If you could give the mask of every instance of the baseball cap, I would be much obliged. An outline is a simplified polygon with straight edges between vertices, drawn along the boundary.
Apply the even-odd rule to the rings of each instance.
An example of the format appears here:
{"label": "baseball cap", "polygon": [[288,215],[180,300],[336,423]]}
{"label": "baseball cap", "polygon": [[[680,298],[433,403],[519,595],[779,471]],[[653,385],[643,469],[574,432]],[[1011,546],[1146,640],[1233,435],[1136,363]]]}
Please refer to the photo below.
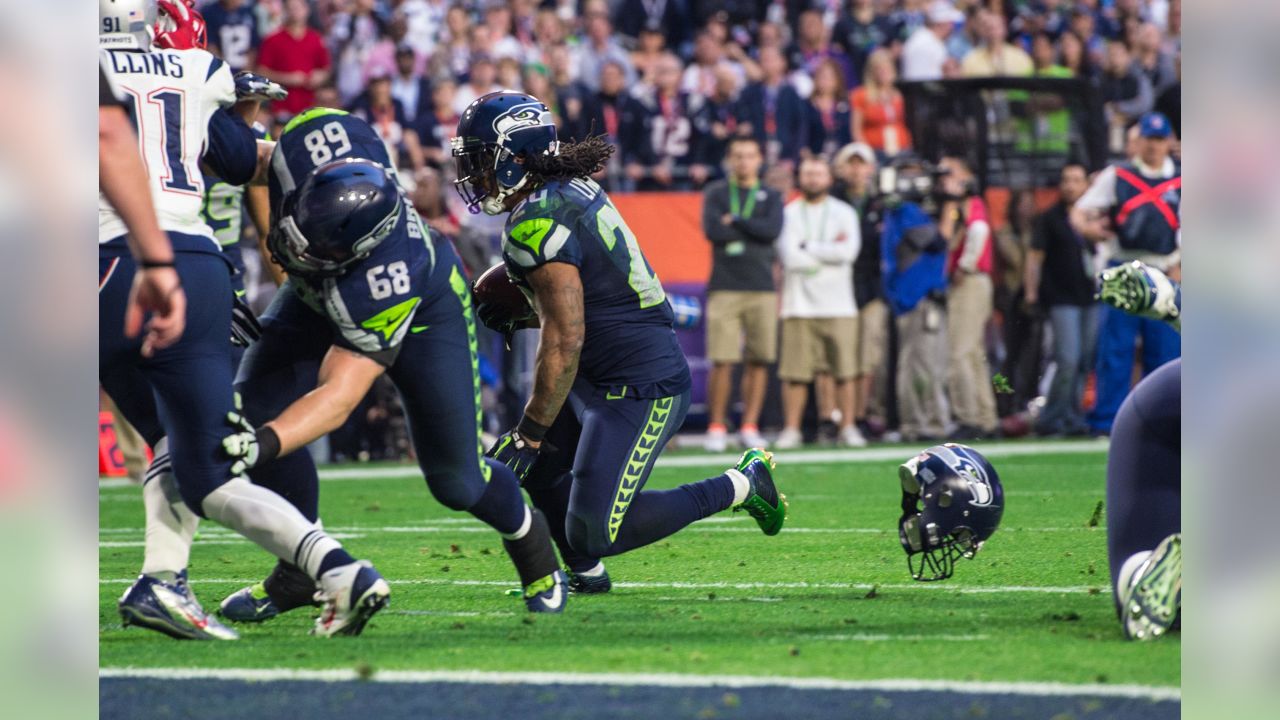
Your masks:
{"label": "baseball cap", "polygon": [[835,160],[836,165],[844,165],[854,157],[858,157],[868,164],[875,164],[876,161],[875,154],[871,147],[865,143],[859,142],[856,142],[845,145],[837,154]]}
{"label": "baseball cap", "polygon": [[952,24],[960,22],[964,20],[964,14],[955,8],[953,2],[946,0],[936,0],[929,8],[927,16],[930,24],[939,24],[943,23]]}
{"label": "baseball cap", "polygon": [[1139,121],[1139,133],[1141,137],[1150,138],[1166,138],[1170,136],[1172,132],[1170,123],[1167,117],[1163,114],[1159,112],[1148,112],[1141,117]]}

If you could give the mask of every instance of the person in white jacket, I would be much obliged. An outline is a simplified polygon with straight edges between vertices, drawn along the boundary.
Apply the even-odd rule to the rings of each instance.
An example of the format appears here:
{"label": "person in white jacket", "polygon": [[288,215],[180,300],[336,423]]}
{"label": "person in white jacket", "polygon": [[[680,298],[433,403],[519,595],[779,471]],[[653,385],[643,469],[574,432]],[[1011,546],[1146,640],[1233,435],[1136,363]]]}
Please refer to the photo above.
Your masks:
{"label": "person in white jacket", "polygon": [[786,205],[779,251],[783,272],[782,308],[782,343],[778,374],[783,383],[784,428],[775,445],[779,449],[795,448],[803,442],[800,427],[809,387],[817,374],[830,374],[836,381],[836,405],[840,416],[840,436],[845,445],[860,446],[867,444],[854,423],[854,379],[857,369],[857,314],[851,268],[861,246],[860,227],[856,211],[848,204],[827,194],[832,184],[832,168],[821,158],[808,158],[800,164],[798,184],[803,196]]}

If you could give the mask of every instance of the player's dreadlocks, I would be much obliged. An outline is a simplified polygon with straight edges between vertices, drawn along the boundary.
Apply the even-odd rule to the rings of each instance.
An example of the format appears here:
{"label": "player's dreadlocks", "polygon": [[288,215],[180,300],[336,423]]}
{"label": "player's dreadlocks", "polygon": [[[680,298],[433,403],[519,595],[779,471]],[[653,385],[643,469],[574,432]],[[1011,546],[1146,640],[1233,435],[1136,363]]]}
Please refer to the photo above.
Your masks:
{"label": "player's dreadlocks", "polygon": [[608,160],[616,149],[601,136],[590,136],[579,142],[561,143],[558,155],[530,155],[525,160],[525,167],[534,181],[540,183],[552,180],[567,180],[590,177],[604,168]]}

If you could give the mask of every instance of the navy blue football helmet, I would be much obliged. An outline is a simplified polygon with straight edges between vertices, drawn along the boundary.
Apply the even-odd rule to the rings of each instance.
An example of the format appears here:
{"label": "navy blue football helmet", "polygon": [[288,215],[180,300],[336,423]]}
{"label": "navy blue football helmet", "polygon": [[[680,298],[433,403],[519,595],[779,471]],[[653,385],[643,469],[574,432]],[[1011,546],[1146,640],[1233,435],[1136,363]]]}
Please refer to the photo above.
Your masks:
{"label": "navy blue football helmet", "polygon": [[382,165],[366,159],[346,159],[329,163],[313,170],[283,201],[277,229],[269,235],[268,245],[272,255],[288,272],[306,277],[329,277],[341,275],[346,268],[368,256],[394,229],[402,214],[401,190]]}
{"label": "navy blue football helmet", "polygon": [[467,107],[458,123],[456,135],[451,141],[456,167],[455,187],[473,214],[481,210],[490,215],[502,214],[507,197],[519,191],[528,179],[528,174],[516,158],[532,155],[557,155],[559,147],[556,130],[549,107],[528,94],[506,91],[487,93],[478,98]]}
{"label": "navy blue football helmet", "polygon": [[961,558],[972,558],[997,529],[1003,513],[1004,499],[1003,489],[996,471],[985,457],[972,448],[954,443],[946,443],[928,449],[900,466],[899,474],[902,490],[902,515],[899,521],[899,539],[908,556],[908,566],[913,579],[920,581],[944,580],[952,576],[956,561]]}

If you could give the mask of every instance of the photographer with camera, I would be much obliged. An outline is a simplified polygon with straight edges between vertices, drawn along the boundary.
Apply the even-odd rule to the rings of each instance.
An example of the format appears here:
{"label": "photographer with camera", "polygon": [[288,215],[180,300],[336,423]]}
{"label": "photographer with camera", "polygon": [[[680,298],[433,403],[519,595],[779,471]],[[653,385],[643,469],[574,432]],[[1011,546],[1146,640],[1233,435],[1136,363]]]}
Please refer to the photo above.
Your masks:
{"label": "photographer with camera", "polygon": [[897,323],[899,348],[896,383],[902,439],[916,442],[938,440],[945,436],[949,422],[949,411],[944,390],[948,357],[946,291],[947,244],[934,219],[924,208],[932,203],[933,181],[930,168],[921,160],[908,156],[899,158],[881,172],[884,209],[881,239],[884,292]]}
{"label": "photographer with camera", "polygon": [[951,249],[946,266],[948,280],[948,392],[953,414],[959,426],[950,436],[957,440],[991,437],[996,433],[998,420],[985,347],[985,330],[993,310],[993,252],[992,233],[985,204],[980,196],[973,173],[962,158],[951,156],[941,159],[937,187],[939,230]]}

